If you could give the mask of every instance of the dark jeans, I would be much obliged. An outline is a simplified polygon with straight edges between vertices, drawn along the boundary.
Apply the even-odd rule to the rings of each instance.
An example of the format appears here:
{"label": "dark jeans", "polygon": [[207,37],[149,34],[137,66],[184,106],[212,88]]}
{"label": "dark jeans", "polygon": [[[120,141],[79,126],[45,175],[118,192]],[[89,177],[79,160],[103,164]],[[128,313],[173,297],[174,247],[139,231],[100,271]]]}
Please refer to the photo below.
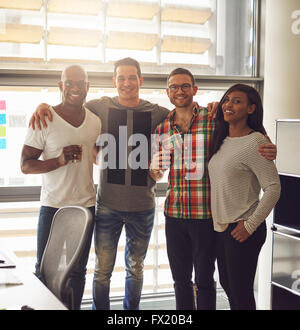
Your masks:
{"label": "dark jeans", "polygon": [[[38,222],[37,235],[37,261],[35,267],[35,274],[43,283],[43,279],[40,272],[40,267],[42,258],[49,235],[52,222],[54,214],[59,209],[45,206],[41,206],[40,211]],[[69,285],[73,288],[75,309],[80,309],[81,302],[84,291],[85,281],[86,267],[89,255],[92,237],[92,231],[90,237],[84,249],[79,268],[71,274]],[[95,207],[89,207],[90,211],[94,217],[95,211]]]}
{"label": "dark jeans", "polygon": [[236,224],[230,224],[224,232],[217,233],[217,260],[220,279],[220,282],[229,299],[230,307],[233,310],[255,310],[256,306],[253,287],[259,254],[266,238],[266,225],[264,221],[251,236],[244,242],[240,243],[234,239],[231,235],[232,230],[235,228]]}
{"label": "dark jeans", "polygon": [[216,258],[215,251],[215,234],[212,219],[195,220],[177,219],[166,217],[166,233],[167,251],[174,284],[177,310],[190,310],[195,309],[195,299],[193,291],[192,272],[194,270],[197,293],[197,309],[202,310],[216,310],[216,292],[214,279],[213,275],[215,270],[215,262]]}

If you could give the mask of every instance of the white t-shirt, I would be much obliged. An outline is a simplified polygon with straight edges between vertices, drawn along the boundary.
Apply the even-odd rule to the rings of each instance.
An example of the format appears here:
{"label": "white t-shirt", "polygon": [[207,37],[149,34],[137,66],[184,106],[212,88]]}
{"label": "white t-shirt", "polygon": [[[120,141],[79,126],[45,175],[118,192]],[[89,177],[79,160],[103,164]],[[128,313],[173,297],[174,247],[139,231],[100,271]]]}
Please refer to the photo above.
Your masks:
{"label": "white t-shirt", "polygon": [[101,121],[98,117],[85,108],[85,118],[82,124],[78,127],[74,127],[57,114],[52,107],[50,109],[54,118],[52,122],[48,121],[47,127],[41,130],[29,128],[25,140],[24,144],[38,149],[43,150],[42,157],[45,160],[55,158],[61,155],[63,148],[69,145],[82,145],[82,160],[75,163],[70,162],[66,165],[42,175],[41,204],[47,206],[58,208],[69,205],[77,205],[87,207],[95,206],[96,196],[93,179],[93,147],[101,130]]}

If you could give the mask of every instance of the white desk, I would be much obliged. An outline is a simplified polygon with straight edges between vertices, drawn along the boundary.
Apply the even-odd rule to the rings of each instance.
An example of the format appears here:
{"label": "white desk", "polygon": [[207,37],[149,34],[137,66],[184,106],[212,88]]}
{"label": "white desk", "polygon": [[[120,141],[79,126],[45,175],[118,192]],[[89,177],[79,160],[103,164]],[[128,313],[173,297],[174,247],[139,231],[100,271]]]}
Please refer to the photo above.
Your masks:
{"label": "white desk", "polygon": [[0,309],[21,309],[22,306],[26,305],[34,309],[39,310],[68,310],[45,285],[39,280],[38,280],[34,274],[27,271],[23,271],[19,265],[15,268],[0,268],[0,276],[5,276],[4,272],[11,271],[15,272],[17,276],[24,283],[16,285],[8,285],[0,284]]}

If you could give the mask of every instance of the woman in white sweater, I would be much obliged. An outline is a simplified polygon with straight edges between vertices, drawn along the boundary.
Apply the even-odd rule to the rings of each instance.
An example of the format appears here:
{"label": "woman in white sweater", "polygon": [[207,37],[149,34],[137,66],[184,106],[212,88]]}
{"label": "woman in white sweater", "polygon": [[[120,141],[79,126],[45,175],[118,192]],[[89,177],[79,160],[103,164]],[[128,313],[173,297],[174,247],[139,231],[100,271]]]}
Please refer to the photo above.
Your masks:
{"label": "woman in white sweater", "polygon": [[[209,166],[209,173],[211,185],[211,203],[214,227],[217,232],[217,258],[220,282],[228,297],[231,309],[256,309],[253,287],[259,253],[265,241],[266,235],[266,227],[265,220],[279,199],[280,193],[280,183],[277,171],[273,162],[266,159],[256,152],[258,145],[267,142],[263,125],[263,109],[261,99],[257,91],[250,86],[239,84],[231,87],[222,98],[220,102],[217,117],[217,123]],[[259,198],[261,188],[264,192],[261,199]]]}

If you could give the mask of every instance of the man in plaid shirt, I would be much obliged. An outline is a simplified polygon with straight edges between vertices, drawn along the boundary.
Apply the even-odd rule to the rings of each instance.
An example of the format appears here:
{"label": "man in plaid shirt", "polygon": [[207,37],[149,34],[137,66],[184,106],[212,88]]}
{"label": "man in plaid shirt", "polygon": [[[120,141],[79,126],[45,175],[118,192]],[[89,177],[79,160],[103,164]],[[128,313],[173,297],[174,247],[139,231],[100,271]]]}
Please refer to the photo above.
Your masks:
{"label": "man in plaid shirt", "polygon": [[[168,78],[167,94],[175,108],[162,123],[157,126],[153,139],[152,152],[153,156],[150,168],[150,176],[156,181],[162,178],[164,171],[170,168],[168,183],[168,189],[165,203],[166,231],[167,252],[174,283],[177,310],[208,309],[216,309],[216,292],[214,279],[215,261],[215,233],[213,227],[210,204],[210,186],[207,165],[209,158],[211,142],[215,126],[215,122],[207,109],[201,107],[192,100],[198,89],[192,74],[186,69],[179,68],[172,71]],[[265,157],[273,160],[276,156],[276,146],[270,143],[262,146],[261,153],[266,152]],[[193,269],[195,276],[195,281],[197,293],[195,306],[192,277]]]}

